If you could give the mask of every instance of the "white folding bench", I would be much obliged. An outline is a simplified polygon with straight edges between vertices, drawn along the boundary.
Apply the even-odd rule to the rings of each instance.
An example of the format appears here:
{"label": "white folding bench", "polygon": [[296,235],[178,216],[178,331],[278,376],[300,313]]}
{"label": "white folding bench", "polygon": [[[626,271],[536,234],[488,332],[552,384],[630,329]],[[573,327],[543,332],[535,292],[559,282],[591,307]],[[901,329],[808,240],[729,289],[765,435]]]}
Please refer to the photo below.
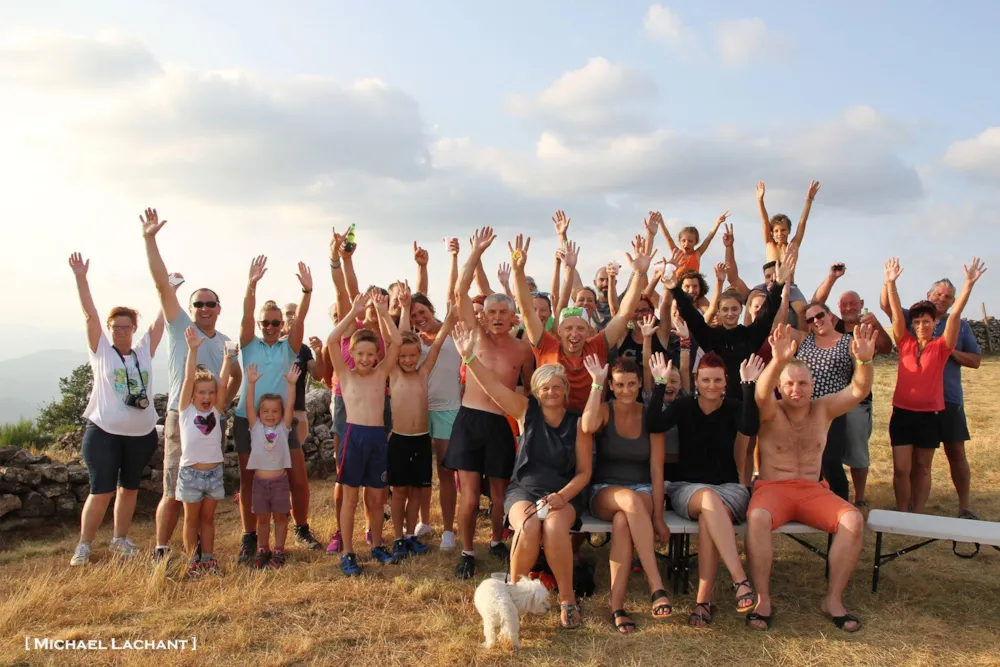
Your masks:
{"label": "white folding bench", "polygon": [[[979,553],[980,545],[989,545],[1000,551],[1000,523],[984,521],[884,510],[871,510],[866,524],[869,531],[876,533],[876,539],[872,586],[872,594],[876,594],[882,565],[933,542],[940,540],[952,541],[954,554],[963,558],[971,558]],[[882,542],[883,534],[894,534],[927,539],[921,542],[888,554],[882,554]],[[971,554],[958,553],[957,542],[966,542],[975,544],[975,551]]]}

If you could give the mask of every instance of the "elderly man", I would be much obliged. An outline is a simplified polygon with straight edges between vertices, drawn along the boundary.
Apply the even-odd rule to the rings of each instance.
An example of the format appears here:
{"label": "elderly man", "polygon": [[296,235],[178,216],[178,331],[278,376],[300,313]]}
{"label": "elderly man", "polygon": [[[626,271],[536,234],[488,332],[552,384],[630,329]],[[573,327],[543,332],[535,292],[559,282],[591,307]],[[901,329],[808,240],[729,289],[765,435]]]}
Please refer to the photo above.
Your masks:
{"label": "elderly man", "polygon": [[[858,562],[863,542],[864,519],[857,509],[831,491],[827,483],[819,481],[827,433],[834,419],[849,412],[870,393],[873,377],[872,362],[877,332],[868,325],[855,328],[851,349],[856,365],[851,384],[838,392],[812,401],[813,379],[809,366],[795,358],[796,347],[789,324],[775,329],[770,338],[773,358],[758,379],[755,396],[760,412],[759,442],[761,467],[748,509],[747,547],[753,583],[757,590],[757,605],[747,617],[747,624],[754,629],[769,630],[773,611],[770,593],[770,578],[773,560],[772,531],[791,521],[797,521],[835,535],[828,555],[829,585],[821,607],[839,629],[853,633],[861,628],[858,618],[848,613],[842,602],[843,592]],[[775,387],[780,390],[781,400],[775,400]]]}
{"label": "elderly man", "polygon": [[[981,350],[968,322],[962,320],[957,343],[944,369],[944,392],[945,408],[941,423],[941,438],[944,445],[959,503],[959,518],[978,519],[978,515],[970,509],[971,474],[964,443],[970,439],[965,412],[961,373],[961,367],[976,369],[981,365]],[[933,335],[935,339],[943,335],[950,310],[955,301],[956,289],[950,279],[944,278],[935,282],[927,294],[927,299],[936,306],[937,318]],[[880,297],[880,305],[883,311],[890,315],[887,287],[883,285]],[[927,488],[920,491],[929,495],[929,475],[923,474],[918,477],[915,466],[911,484],[922,478]],[[908,309],[904,309],[907,327],[911,326]],[[918,487],[913,486],[915,495]]]}
{"label": "elderly man", "polygon": [[[843,464],[849,467],[854,488],[854,505],[860,509],[868,508],[865,498],[866,485],[870,463],[869,444],[873,423],[872,396],[870,393],[859,405],[848,413],[846,419],[846,437]],[[838,305],[840,315],[835,325],[835,330],[840,333],[849,333],[859,324],[870,325],[877,329],[876,353],[886,354],[892,351],[892,339],[880,324],[875,316],[864,307],[864,301],[856,292],[848,290],[842,293],[839,298]],[[813,303],[825,304],[828,299],[836,281],[846,273],[846,263],[836,263],[831,266],[828,275],[813,294]]]}

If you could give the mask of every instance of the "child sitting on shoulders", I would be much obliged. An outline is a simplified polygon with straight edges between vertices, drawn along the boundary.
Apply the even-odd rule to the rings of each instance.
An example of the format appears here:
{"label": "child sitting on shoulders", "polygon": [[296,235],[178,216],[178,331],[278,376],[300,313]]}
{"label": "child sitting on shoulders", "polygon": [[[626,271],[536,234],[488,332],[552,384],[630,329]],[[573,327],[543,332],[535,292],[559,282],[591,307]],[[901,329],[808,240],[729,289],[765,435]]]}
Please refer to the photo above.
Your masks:
{"label": "child sitting on shoulders", "polygon": [[[401,335],[397,365],[389,370],[393,430],[389,436],[387,469],[388,483],[392,491],[392,504],[391,513],[394,532],[393,555],[400,560],[411,554],[422,555],[430,550],[415,535],[422,490],[431,487],[434,454],[429,430],[428,379],[437,361],[441,349],[457,320],[457,309],[449,302],[447,315],[428,351],[423,363],[418,366],[421,353],[421,338],[416,334],[408,332]],[[410,308],[408,291],[399,298],[406,308]],[[406,527],[404,539],[404,511]]]}
{"label": "child sitting on shoulders", "polygon": [[[197,349],[205,339],[192,325],[184,331],[188,349],[184,377],[178,405],[181,447],[181,458],[175,497],[184,506],[183,541],[185,550],[191,557],[187,573],[187,577],[197,577],[205,573],[222,575],[214,555],[214,518],[217,501],[224,499],[222,436],[222,415],[226,408],[226,393],[224,389],[228,384],[232,360],[227,346],[218,380],[209,369],[197,366]],[[200,535],[200,559],[197,552]]]}
{"label": "child sitting on shoulders", "polygon": [[[257,408],[253,407],[255,403],[255,384],[261,378],[255,363],[246,367],[247,393],[247,418],[250,429],[251,450],[246,469],[255,471],[252,489],[252,510],[257,520],[258,551],[252,566],[256,569],[277,569],[285,564],[286,555],[284,550],[288,525],[288,515],[291,509],[289,481],[286,469],[292,468],[288,441],[294,415],[295,386],[301,371],[295,363],[284,377],[288,384],[287,399],[283,400],[279,393],[262,394]],[[274,525],[274,550],[269,549],[270,531],[272,521]]]}
{"label": "child sitting on shoulders", "polygon": [[717,218],[712,230],[703,242],[699,246],[700,234],[696,227],[692,226],[684,227],[678,235],[678,243],[675,243],[664,222],[661,213],[651,211],[649,223],[657,222],[664,235],[670,251],[673,252],[679,249],[682,254],[681,263],[677,265],[676,272],[679,275],[689,271],[700,272],[700,259],[707,250],[714,237],[729,215],[729,211],[725,212]]}
{"label": "child sitting on shoulders", "polygon": [[391,369],[396,367],[402,337],[387,310],[387,298],[374,290],[354,298],[351,312],[337,324],[330,338],[337,346],[354,320],[363,314],[369,301],[374,303],[386,347],[384,358],[379,362],[377,334],[367,329],[358,330],[350,338],[350,352],[356,366],[352,370],[341,355],[332,355],[335,373],[339,379],[348,423],[337,454],[337,481],[343,488],[343,499],[340,514],[344,554],[341,558],[341,571],[347,576],[360,575],[362,571],[353,548],[353,529],[360,488],[364,486],[364,502],[371,532],[372,558],[384,564],[395,564],[399,560],[382,545],[382,491],[387,485],[387,439],[385,427],[385,395],[387,379]]}

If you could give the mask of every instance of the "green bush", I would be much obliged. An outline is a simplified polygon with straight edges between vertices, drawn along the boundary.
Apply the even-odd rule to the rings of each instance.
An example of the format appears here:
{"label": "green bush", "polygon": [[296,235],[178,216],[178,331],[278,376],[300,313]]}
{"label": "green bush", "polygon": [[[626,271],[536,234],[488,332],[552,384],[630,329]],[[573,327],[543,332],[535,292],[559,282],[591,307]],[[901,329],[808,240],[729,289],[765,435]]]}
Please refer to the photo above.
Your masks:
{"label": "green bush", "polygon": [[27,448],[33,445],[41,444],[46,440],[41,431],[31,420],[26,419],[22,419],[15,423],[9,423],[0,425],[0,446],[15,446],[21,448]]}
{"label": "green bush", "polygon": [[93,375],[89,364],[84,364],[75,368],[70,377],[64,377],[59,380],[61,399],[48,404],[40,412],[36,420],[37,427],[44,434],[52,436],[73,431],[81,431],[86,424],[83,414],[88,402],[93,383]]}

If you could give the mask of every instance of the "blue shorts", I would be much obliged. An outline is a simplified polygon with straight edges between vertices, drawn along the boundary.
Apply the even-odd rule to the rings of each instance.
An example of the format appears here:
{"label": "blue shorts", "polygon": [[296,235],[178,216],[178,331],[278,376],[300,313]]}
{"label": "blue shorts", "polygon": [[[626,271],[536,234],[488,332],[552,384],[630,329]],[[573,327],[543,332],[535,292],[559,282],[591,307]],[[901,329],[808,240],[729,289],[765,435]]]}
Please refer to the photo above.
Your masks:
{"label": "blue shorts", "polygon": [[450,440],[452,429],[456,418],[458,414],[458,410],[430,411],[428,419],[430,438],[444,440]]}
{"label": "blue shorts", "polygon": [[339,446],[337,459],[338,465],[337,482],[350,487],[384,488],[387,484],[388,451],[386,429],[382,427],[372,426],[362,426],[347,424],[344,435]]}
{"label": "blue shorts", "polygon": [[209,498],[217,501],[224,499],[225,495],[223,476],[223,464],[219,463],[216,467],[208,469],[198,469],[191,466],[179,467],[177,486],[175,493],[176,500],[186,503],[195,503]]}
{"label": "blue shorts", "polygon": [[606,488],[613,487],[618,487],[625,488],[637,493],[643,493],[652,496],[652,484],[623,485],[599,483],[590,486],[589,491],[589,497],[588,508],[592,514],[594,513],[592,504],[599,492]]}

